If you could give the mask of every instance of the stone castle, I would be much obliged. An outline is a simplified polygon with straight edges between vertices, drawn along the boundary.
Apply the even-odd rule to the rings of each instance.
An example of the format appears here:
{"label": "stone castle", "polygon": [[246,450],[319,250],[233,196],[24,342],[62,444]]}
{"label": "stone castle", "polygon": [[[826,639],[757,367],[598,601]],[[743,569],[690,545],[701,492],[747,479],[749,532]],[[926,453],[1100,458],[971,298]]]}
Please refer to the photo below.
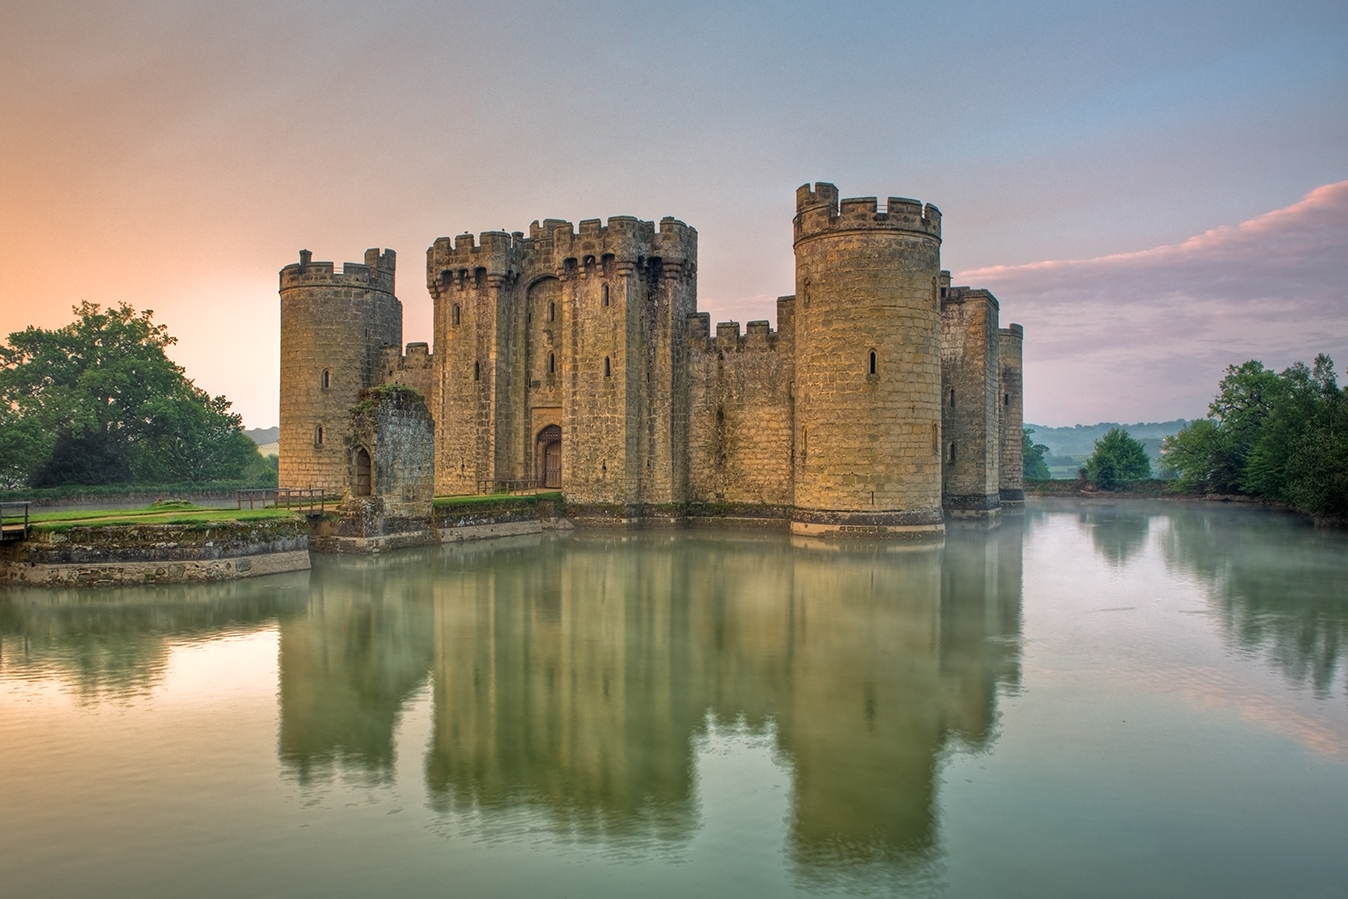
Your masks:
{"label": "stone castle", "polygon": [[[434,303],[434,345],[402,342],[402,307],[395,295],[394,251],[368,250],[363,264],[314,262],[308,250],[281,271],[281,487],[323,487],[429,505],[429,496],[483,493],[535,484],[564,491],[571,517],[581,522],[671,521],[710,510],[724,516],[788,521],[796,535],[939,535],[948,516],[992,519],[1022,501],[1022,328],[999,328],[997,300],[987,291],[953,286],[940,265],[940,210],[910,199],[840,198],[836,186],[821,183],[798,188],[794,226],[796,293],[777,300],[777,331],[766,321],[712,324],[696,303],[697,233],[679,220],[541,221],[525,233],[486,232],[436,240],[427,252],[427,286]],[[367,397],[379,385],[406,385],[424,397],[422,437],[407,437],[408,408],[390,412],[403,436],[380,442]]]}

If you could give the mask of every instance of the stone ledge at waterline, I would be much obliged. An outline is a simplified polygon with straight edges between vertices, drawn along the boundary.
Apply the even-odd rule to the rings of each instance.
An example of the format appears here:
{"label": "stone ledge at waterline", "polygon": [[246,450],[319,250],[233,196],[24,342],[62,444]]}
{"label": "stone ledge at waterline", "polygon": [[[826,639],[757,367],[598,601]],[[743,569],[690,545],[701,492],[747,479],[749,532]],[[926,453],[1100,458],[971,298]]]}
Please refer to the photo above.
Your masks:
{"label": "stone ledge at waterline", "polygon": [[358,504],[345,503],[335,512],[313,520],[310,548],[314,553],[373,554],[406,547],[431,545],[538,533],[550,529],[568,529],[573,525],[563,516],[564,502],[560,492],[522,496],[488,496],[444,497],[435,499],[430,518],[392,518],[359,514]]}
{"label": "stone ledge at waterline", "polygon": [[33,530],[25,540],[0,547],[0,583],[42,586],[104,586],[201,582],[260,576],[310,568],[308,525],[301,517],[262,521],[237,521],[202,524],[134,524]]}

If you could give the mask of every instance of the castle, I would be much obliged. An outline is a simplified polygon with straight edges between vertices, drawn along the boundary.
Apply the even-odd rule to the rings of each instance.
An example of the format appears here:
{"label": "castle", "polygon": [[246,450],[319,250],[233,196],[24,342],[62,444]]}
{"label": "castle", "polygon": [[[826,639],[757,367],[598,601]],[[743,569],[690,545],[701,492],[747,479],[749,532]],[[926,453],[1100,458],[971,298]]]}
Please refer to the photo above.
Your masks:
{"label": "castle", "polygon": [[[919,537],[942,533],[947,516],[995,519],[1003,507],[1022,504],[1022,328],[998,328],[998,301],[987,291],[953,286],[940,265],[940,210],[910,199],[840,198],[836,186],[820,183],[798,188],[794,224],[796,293],[777,300],[777,331],[766,321],[712,324],[696,305],[697,232],[673,217],[654,223],[627,217],[570,222],[548,219],[522,232],[441,237],[427,250],[427,286],[434,303],[434,352],[423,342],[402,346],[402,307],[395,295],[395,253],[370,249],[363,264],[314,262],[307,250],[281,271],[281,487],[342,489],[347,495],[398,494],[402,498],[483,493],[534,483],[561,490],[576,521],[674,521],[700,509],[789,522],[793,534]],[[353,409],[370,388],[393,383],[417,389],[430,413],[415,488],[399,468],[407,446],[374,462],[373,432],[353,419]]]}

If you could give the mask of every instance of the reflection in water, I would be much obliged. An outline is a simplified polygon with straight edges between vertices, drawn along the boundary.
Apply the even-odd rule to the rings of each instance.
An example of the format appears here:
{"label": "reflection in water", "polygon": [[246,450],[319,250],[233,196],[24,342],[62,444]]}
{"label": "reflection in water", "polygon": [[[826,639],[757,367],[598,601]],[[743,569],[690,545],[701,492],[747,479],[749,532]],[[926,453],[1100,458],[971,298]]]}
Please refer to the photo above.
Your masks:
{"label": "reflection in water", "polygon": [[1122,567],[1145,547],[1150,530],[1151,515],[1140,512],[1137,503],[1115,503],[1105,501],[1086,505],[1078,512],[1078,520],[1090,533],[1093,545],[1098,554],[1113,566]]}
{"label": "reflection in water", "polygon": [[146,695],[162,681],[172,645],[254,628],[292,613],[302,605],[308,572],[268,577],[265,587],[245,581],[204,585],[62,590],[27,588],[8,589],[0,603],[0,675],[34,681],[53,679],[67,685],[84,703]]}
{"label": "reflection in water", "polygon": [[723,533],[579,534],[566,539],[533,537],[399,555],[392,561],[326,560],[315,566],[309,616],[281,624],[281,755],[305,776],[317,762],[388,772],[397,715],[428,669],[433,675],[433,725],[424,769],[433,804],[444,811],[541,811],[555,833],[611,841],[631,838],[686,839],[698,828],[695,751],[709,719],[776,735],[778,753],[793,771],[790,852],[807,877],[866,859],[909,865],[924,863],[935,845],[935,784],[942,752],[951,741],[982,747],[992,738],[997,686],[1018,683],[1021,585],[1021,523],[1011,518],[999,531],[952,531],[944,547],[899,552],[876,546],[824,551],[778,538]]}
{"label": "reflection in water", "polygon": [[349,557],[319,560],[312,571],[307,615],[284,621],[280,627],[280,756],[302,781],[330,772],[334,762],[382,780],[390,776],[394,758],[393,731],[402,705],[425,679],[431,657],[432,633],[431,618],[432,553],[401,553],[393,559]]}
{"label": "reflection in water", "polygon": [[1160,541],[1167,565],[1200,578],[1220,611],[1225,637],[1239,648],[1263,653],[1295,685],[1310,683],[1318,698],[1327,698],[1340,667],[1344,667],[1348,693],[1348,665],[1343,665],[1343,652],[1348,639],[1348,545],[1341,531],[1317,531],[1297,517],[1264,510],[1185,505],[1169,512],[1169,528]]}

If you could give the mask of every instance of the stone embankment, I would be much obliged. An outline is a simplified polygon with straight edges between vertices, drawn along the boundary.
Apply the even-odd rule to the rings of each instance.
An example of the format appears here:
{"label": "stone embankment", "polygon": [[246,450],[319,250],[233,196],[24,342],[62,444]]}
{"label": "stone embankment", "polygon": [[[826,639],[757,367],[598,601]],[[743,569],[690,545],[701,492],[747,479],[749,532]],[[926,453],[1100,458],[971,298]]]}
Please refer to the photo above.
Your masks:
{"label": "stone embankment", "polygon": [[101,586],[161,584],[217,581],[309,569],[309,527],[301,517],[257,521],[212,522],[208,524],[131,524],[33,529],[26,539],[0,547],[0,583],[15,585],[58,586]]}

